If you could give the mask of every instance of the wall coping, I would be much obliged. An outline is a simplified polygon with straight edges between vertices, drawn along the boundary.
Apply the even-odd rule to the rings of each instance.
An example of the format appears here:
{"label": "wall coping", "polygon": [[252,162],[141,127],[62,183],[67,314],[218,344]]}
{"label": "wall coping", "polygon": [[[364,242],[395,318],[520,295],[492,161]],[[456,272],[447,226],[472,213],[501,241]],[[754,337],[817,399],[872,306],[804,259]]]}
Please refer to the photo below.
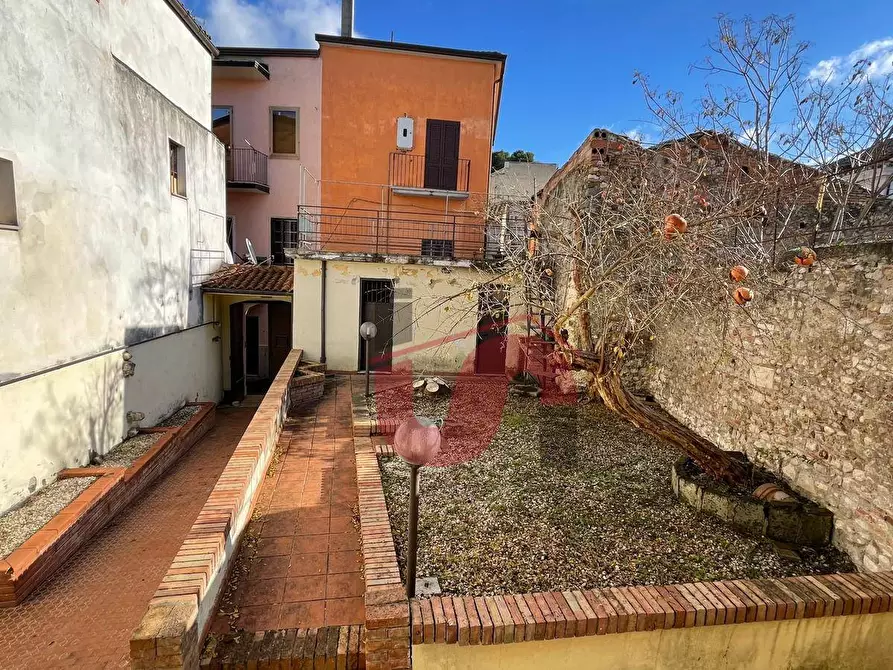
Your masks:
{"label": "wall coping", "polygon": [[774,579],[730,580],[661,586],[642,586],[474,597],[439,596],[412,600],[412,644],[495,644],[667,629],[877,613],[893,611],[893,572],[817,575]]}

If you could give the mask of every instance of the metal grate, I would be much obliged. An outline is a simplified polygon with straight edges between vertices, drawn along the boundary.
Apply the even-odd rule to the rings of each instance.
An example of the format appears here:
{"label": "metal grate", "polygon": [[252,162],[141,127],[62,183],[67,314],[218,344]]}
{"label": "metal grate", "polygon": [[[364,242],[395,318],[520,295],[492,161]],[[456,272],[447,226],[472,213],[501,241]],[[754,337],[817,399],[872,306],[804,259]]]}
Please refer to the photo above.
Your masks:
{"label": "metal grate", "polygon": [[364,303],[385,304],[389,304],[393,301],[394,289],[392,282],[389,280],[363,280],[363,289],[362,300]]}

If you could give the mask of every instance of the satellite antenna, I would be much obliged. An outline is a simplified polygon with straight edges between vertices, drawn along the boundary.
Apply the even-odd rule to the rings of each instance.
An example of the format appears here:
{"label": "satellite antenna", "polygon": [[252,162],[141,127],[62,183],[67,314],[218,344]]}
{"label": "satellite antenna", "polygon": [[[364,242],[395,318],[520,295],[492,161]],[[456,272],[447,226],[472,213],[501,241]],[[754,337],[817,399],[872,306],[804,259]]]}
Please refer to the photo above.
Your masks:
{"label": "satellite antenna", "polygon": [[258,265],[258,260],[256,255],[254,249],[253,245],[250,239],[246,238],[246,245],[250,264],[254,265]]}
{"label": "satellite antenna", "polygon": [[248,147],[254,149],[253,145],[249,142],[247,138],[243,139],[243,140]]}

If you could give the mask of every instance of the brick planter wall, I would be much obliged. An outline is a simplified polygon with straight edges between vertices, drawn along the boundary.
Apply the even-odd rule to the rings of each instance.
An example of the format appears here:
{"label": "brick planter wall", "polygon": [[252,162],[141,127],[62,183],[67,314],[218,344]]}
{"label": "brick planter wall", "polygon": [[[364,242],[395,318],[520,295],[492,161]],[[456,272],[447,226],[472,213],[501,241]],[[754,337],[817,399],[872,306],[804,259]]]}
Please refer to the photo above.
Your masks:
{"label": "brick planter wall", "polygon": [[299,365],[298,372],[290,381],[289,398],[289,407],[290,411],[303,405],[319,401],[323,397],[325,380],[326,364],[312,363]]}
{"label": "brick planter wall", "polygon": [[129,467],[92,467],[67,469],[59,473],[59,479],[86,476],[98,476],[97,480],[61,511],[48,523],[0,563],[0,607],[11,607],[23,602],[35,589],[52,579],[56,571],[79,549],[162,474],[212,427],[216,419],[216,405],[212,403],[197,403],[201,408],[184,426],[150,429],[146,432],[163,432],[163,437]]}
{"label": "brick planter wall", "polygon": [[141,622],[131,637],[130,652],[132,667],[136,670],[144,668],[198,667],[202,641],[231,567],[237,555],[239,541],[252,512],[263,478],[276,445],[290,405],[291,379],[301,359],[302,350],[293,350],[286,359],[249,425],[153,597]]}

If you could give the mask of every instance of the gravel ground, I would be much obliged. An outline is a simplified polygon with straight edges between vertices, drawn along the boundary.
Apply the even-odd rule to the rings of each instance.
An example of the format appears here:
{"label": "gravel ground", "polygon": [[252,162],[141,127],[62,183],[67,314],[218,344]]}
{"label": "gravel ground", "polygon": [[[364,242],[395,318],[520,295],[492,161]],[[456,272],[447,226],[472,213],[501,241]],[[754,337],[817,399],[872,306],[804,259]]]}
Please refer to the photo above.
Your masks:
{"label": "gravel ground", "polygon": [[157,441],[163,437],[164,433],[143,433],[127,439],[104,456],[100,464],[104,467],[128,467],[151,448]]}
{"label": "gravel ground", "polygon": [[20,506],[0,516],[0,557],[5,558],[47,523],[60,511],[77,497],[97,478],[93,477],[78,477],[55,481],[32,495]]}
{"label": "gravel ground", "polygon": [[201,406],[195,405],[189,405],[183,407],[168,417],[157,424],[157,427],[163,427],[182,426],[191,418],[201,410]]}
{"label": "gravel ground", "polygon": [[[711,517],[699,513],[675,499],[670,486],[670,468],[679,453],[644,434],[599,404],[548,406],[529,398],[509,398],[493,442],[473,460],[446,467],[429,467],[422,470],[418,576],[438,576],[444,593],[476,595],[644,584],[663,584],[707,580],[772,577],[854,570],[848,558],[836,549],[802,550],[802,562],[780,559],[769,541],[744,536]],[[408,500],[408,469],[399,458],[382,460],[383,481],[400,563],[403,569]],[[443,417],[450,399],[423,399],[415,399],[417,413]],[[385,394],[377,398],[379,408],[395,402]]]}

